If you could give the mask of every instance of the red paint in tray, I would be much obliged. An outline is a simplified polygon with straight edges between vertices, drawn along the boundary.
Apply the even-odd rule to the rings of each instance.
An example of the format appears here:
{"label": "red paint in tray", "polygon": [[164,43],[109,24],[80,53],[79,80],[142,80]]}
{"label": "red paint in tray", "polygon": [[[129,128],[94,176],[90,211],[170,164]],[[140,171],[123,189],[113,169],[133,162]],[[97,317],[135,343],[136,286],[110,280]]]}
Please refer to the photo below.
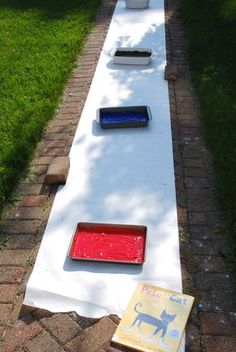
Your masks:
{"label": "red paint in tray", "polygon": [[69,253],[69,258],[80,260],[86,260],[103,261],[124,263],[137,264],[142,264],[144,260],[146,237],[146,226],[132,225],[101,224],[93,223],[79,223],[73,237]]}

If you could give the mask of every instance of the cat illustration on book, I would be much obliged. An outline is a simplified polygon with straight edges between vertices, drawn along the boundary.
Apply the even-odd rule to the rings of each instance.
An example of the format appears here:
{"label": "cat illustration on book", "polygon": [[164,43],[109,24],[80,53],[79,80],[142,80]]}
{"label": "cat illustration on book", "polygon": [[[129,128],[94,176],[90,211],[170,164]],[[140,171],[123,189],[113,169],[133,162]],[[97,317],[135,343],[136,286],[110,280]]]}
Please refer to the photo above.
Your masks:
{"label": "cat illustration on book", "polygon": [[137,328],[136,328],[138,332],[141,332],[141,327],[142,323],[145,323],[154,326],[155,329],[148,339],[143,337],[144,336],[139,335],[141,339],[145,341],[150,342],[155,338],[159,331],[162,331],[161,336],[159,342],[164,347],[168,347],[168,346],[164,341],[164,337],[166,334],[168,326],[169,323],[174,321],[176,314],[172,315],[168,314],[165,309],[161,314],[159,319],[149,314],[140,311],[137,309],[142,307],[142,303],[138,302],[134,307],[134,311],[138,314],[137,315],[130,326],[126,328],[122,329],[126,331],[131,331],[135,326],[137,322]]}

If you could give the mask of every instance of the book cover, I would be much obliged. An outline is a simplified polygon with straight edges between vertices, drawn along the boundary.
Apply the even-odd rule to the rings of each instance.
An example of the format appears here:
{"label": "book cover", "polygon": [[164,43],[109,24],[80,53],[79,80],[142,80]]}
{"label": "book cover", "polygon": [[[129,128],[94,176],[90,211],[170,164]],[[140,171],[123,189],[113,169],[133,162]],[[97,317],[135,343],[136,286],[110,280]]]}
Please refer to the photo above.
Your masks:
{"label": "book cover", "polygon": [[192,307],[194,299],[192,296],[187,295],[165,289],[152,285],[144,283],[139,283],[120,322],[115,333],[112,338],[112,341],[121,345],[126,346],[138,351],[151,352],[177,352],[179,347],[186,323]]}

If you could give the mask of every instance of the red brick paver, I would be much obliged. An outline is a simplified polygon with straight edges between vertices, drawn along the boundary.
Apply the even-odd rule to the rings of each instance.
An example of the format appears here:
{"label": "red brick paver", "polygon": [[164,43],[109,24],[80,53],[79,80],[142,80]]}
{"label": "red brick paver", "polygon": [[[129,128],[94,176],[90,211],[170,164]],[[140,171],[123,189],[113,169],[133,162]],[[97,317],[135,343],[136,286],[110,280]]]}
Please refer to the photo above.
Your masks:
{"label": "red brick paver", "polygon": [[[44,184],[44,179],[49,165],[54,157],[68,155],[74,135],[106,34],[116,0],[103,0],[98,10],[95,27],[89,35],[83,51],[78,60],[78,65],[72,73],[65,90],[57,115],[49,124],[32,163],[31,173],[18,187],[19,199],[9,211],[4,215],[1,233],[6,239],[6,247],[0,254],[0,352],[62,352],[107,352],[130,351],[110,345],[110,339],[120,319],[115,316],[104,317],[100,320],[81,317],[74,313],[61,313],[53,314],[44,310],[22,306],[23,294],[27,280],[30,274],[47,221],[57,187]],[[166,0],[166,25],[168,62],[174,64],[178,73],[177,80],[169,82],[169,90],[171,113],[178,213],[184,292],[196,296],[196,301],[186,329],[186,351],[191,352],[236,351],[236,300],[235,289],[228,265],[224,230],[219,218],[215,202],[210,155],[203,141],[198,103],[194,94],[187,65],[183,28],[178,13],[178,0]]]}
{"label": "red brick paver", "polygon": [[69,315],[65,314],[54,314],[54,315],[48,318],[44,318],[40,320],[42,324],[60,343],[64,344],[75,337],[78,333],[78,331],[82,330],[76,322]]}
{"label": "red brick paver", "polygon": [[39,324],[38,322],[34,322],[30,323],[29,321],[26,323],[23,321],[18,320],[20,321],[16,322],[14,326],[7,329],[5,334],[3,338],[3,343],[1,347],[1,352],[8,352],[15,351],[15,349],[19,346],[23,345],[27,341],[33,338],[39,334],[43,329]]}

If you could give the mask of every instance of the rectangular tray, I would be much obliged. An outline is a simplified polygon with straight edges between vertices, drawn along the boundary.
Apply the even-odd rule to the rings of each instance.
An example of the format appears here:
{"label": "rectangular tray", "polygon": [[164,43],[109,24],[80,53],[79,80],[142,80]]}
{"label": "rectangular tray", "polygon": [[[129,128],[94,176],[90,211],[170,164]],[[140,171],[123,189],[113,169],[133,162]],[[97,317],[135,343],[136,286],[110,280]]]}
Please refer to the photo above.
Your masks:
{"label": "rectangular tray", "polygon": [[118,47],[112,54],[114,63],[118,64],[139,65],[147,65],[151,62],[152,56],[152,51],[151,49],[139,48],[126,48]]}
{"label": "rectangular tray", "polygon": [[145,261],[146,234],[147,230],[146,226],[134,225],[107,224],[101,223],[90,223],[82,222],[77,225],[76,231],[73,236],[68,254],[69,258],[77,260],[83,260],[118,263],[135,264],[141,264]]}
{"label": "rectangular tray", "polygon": [[126,8],[134,9],[138,9],[147,8],[149,7],[150,0],[125,0],[126,6]]}
{"label": "rectangular tray", "polygon": [[118,128],[147,127],[148,123],[151,118],[151,114],[149,106],[128,106],[126,107],[114,107],[102,108],[98,109],[97,114],[97,122],[100,124],[101,128]]}

